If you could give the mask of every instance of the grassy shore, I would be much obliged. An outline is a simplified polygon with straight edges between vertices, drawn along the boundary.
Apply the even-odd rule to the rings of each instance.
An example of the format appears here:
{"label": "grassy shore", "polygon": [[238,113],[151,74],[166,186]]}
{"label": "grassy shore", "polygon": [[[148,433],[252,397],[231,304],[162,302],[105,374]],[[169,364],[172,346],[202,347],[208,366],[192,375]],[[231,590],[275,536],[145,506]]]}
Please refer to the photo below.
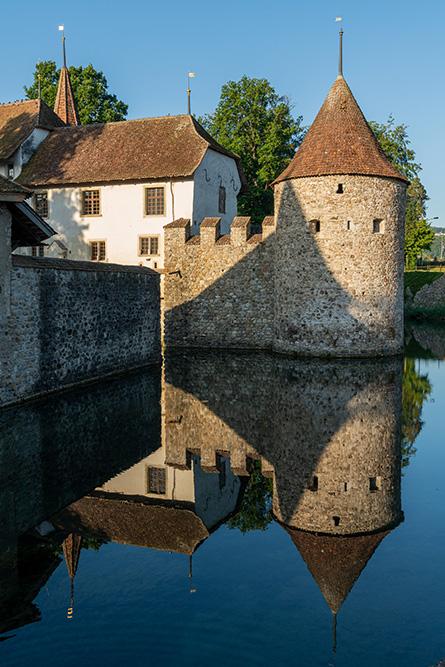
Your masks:
{"label": "grassy shore", "polygon": [[405,272],[404,276],[405,296],[405,319],[419,322],[436,322],[445,323],[445,305],[429,306],[413,305],[410,296],[413,297],[424,285],[428,285],[432,283],[443,275],[443,271],[419,271],[411,270]]}

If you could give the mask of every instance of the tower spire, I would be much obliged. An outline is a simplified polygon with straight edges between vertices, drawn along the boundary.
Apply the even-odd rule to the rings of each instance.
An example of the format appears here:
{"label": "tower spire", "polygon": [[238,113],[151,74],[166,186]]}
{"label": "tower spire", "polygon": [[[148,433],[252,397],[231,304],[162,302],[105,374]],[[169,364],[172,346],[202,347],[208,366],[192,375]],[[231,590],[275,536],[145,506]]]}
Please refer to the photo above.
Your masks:
{"label": "tower spire", "polygon": [[61,68],[54,108],[55,113],[57,114],[66,125],[73,126],[80,125],[81,123],[76,103],[73,92],[68,70],[66,64],[66,51],[65,46],[64,25],[59,26],[59,30],[63,32],[62,40],[63,48],[63,67]]}
{"label": "tower spire", "polygon": [[342,24],[342,17],[336,17],[335,20],[336,22],[340,22],[340,29],[339,33],[340,37],[339,50],[339,67],[338,76],[341,77],[343,76],[342,67],[342,39],[343,35]]}
{"label": "tower spire", "polygon": [[343,76],[342,67],[342,43],[343,31],[341,27],[339,34],[340,36],[339,55],[339,70],[338,74],[339,76]]}

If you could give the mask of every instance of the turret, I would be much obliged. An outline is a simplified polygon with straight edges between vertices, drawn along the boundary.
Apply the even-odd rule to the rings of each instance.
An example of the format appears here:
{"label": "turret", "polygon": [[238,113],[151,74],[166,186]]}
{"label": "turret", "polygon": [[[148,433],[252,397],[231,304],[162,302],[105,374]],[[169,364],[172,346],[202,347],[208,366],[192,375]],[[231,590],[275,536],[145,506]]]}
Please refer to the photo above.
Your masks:
{"label": "turret", "polygon": [[276,231],[275,266],[275,350],[318,356],[369,356],[401,353],[403,343],[403,275],[405,203],[407,180],[388,160],[379,145],[343,76],[340,64],[340,72],[316,118],[291,163],[274,183]]}
{"label": "turret", "polygon": [[63,35],[63,66],[60,72],[58,86],[54,108],[54,111],[65,124],[71,126],[76,126],[81,124],[76,102],[74,96],[68,70],[66,64],[65,38]]}

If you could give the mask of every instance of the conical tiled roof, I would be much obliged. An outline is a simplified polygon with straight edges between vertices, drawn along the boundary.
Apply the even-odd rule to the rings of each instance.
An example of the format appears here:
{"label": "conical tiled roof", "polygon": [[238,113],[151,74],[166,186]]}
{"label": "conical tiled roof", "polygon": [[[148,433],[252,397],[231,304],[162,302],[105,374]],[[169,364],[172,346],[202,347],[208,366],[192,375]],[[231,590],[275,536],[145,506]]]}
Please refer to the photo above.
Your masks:
{"label": "conical tiled roof", "polygon": [[337,613],[346,599],[353,586],[381,541],[389,534],[390,530],[374,533],[350,536],[322,535],[288,528],[282,524],[288,533],[301,555],[332,612]]}
{"label": "conical tiled roof", "polygon": [[78,111],[72,88],[68,70],[64,65],[61,70],[60,75],[55,103],[54,111],[65,124],[69,126],[74,126],[81,125]]}
{"label": "conical tiled roof", "polygon": [[363,175],[389,177],[408,182],[407,178],[394,167],[385,155],[364,116],[343,76],[339,74],[323,105],[291,162],[274,183],[294,178],[330,175]]}

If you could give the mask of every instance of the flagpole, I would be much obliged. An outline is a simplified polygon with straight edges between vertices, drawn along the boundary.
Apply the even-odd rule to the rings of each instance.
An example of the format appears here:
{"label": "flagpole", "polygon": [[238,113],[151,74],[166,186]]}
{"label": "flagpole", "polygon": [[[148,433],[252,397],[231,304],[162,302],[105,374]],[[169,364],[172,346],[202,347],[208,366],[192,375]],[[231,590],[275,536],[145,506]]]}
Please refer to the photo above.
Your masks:
{"label": "flagpole", "polygon": [[188,115],[191,115],[191,101],[190,96],[191,92],[190,85],[190,72],[188,72],[188,76],[187,93],[188,98],[187,101],[187,106],[188,112],[187,110]]}
{"label": "flagpole", "polygon": [[336,17],[335,20],[336,22],[340,21],[340,30],[339,35],[340,35],[339,56],[339,67],[338,76],[343,76],[342,69],[342,39],[343,35],[342,24],[342,17]]}

